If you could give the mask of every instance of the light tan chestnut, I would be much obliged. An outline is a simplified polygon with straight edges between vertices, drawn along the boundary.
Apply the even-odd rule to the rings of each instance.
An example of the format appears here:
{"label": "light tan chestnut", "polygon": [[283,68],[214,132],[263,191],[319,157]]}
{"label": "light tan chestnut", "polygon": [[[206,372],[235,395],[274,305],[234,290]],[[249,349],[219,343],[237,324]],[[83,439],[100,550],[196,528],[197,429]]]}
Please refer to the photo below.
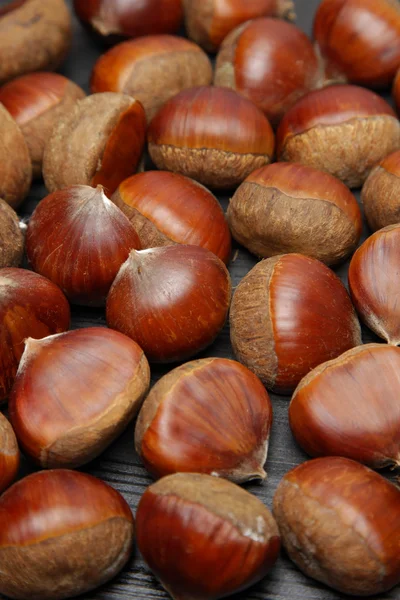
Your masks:
{"label": "light tan chestnut", "polygon": [[400,151],[397,151],[384,158],[371,172],[366,181],[362,189],[361,197],[365,214],[369,227],[374,231],[395,223],[400,223]]}
{"label": "light tan chestnut", "polygon": [[32,179],[32,166],[28,148],[23,135],[16,123],[4,106],[0,102],[0,197],[5,200],[8,204],[14,208],[18,207],[28,194]]}
{"label": "light tan chestnut", "polygon": [[266,474],[263,468],[266,459],[272,418],[272,406],[263,384],[252,372],[238,362],[221,358],[206,358],[187,363],[173,370],[158,381],[145,400],[138,417],[135,434],[135,447],[147,469],[157,478],[177,472],[191,472],[204,473],[223,477],[239,483],[253,479],[264,479]]}
{"label": "light tan chestnut", "polygon": [[141,348],[132,340],[120,333],[104,328],[97,327],[80,329],[38,340],[28,338],[10,398],[9,408],[11,421],[22,448],[36,463],[45,468],[64,467],[76,467],[86,463],[100,454],[124,429],[138,411],[149,387],[150,375],[148,363]]}
{"label": "light tan chestnut", "polygon": [[0,494],[16,479],[20,463],[20,455],[17,440],[15,434],[11,425],[7,418],[0,412]]}
{"label": "light tan chestnut", "polygon": [[16,267],[20,265],[22,259],[24,247],[24,235],[20,226],[18,216],[16,213],[5,201],[0,198],[0,268],[7,267]]}

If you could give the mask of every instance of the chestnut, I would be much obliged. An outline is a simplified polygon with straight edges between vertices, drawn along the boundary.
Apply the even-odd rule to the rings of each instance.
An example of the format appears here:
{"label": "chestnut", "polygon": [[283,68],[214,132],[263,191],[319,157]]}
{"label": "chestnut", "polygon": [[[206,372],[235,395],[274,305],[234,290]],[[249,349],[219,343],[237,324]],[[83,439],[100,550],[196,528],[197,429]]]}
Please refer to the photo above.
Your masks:
{"label": "chestnut", "polygon": [[397,109],[398,113],[400,110],[400,67],[399,69],[394,80],[393,87],[393,96]]}
{"label": "chestnut", "polygon": [[151,390],[140,411],[135,429],[135,447],[147,470],[157,478],[177,472],[198,472],[223,477],[239,483],[255,479],[265,479],[266,475],[263,466],[266,460],[272,417],[272,406],[268,395],[260,380],[250,371],[238,362],[222,358],[206,358],[186,363],[174,369],[160,379]]}
{"label": "chestnut", "polygon": [[339,178],[349,187],[358,187],[362,185],[373,167],[384,157],[400,148],[400,125],[393,110],[385,100],[369,90],[349,85],[336,85],[311,92],[298,101],[286,114],[280,123],[277,134],[277,144],[279,160],[302,163],[327,172]]}
{"label": "chestnut", "polygon": [[24,341],[27,337],[42,338],[51,334],[63,332],[69,328],[70,318],[70,310],[68,302],[59,288],[45,277],[24,269],[16,268],[2,268],[0,272],[0,386],[0,401],[5,400],[13,384],[19,362],[24,350]]}
{"label": "chestnut", "polygon": [[16,123],[4,106],[0,102],[0,197],[14,208],[18,207],[28,194],[32,178],[32,166],[28,148],[23,135],[21,131]]}
{"label": "chestnut", "polygon": [[183,0],[184,4],[186,29],[190,38],[195,41],[209,52],[217,51],[225,37],[235,28],[246,21],[260,17],[273,16],[294,20],[296,19],[294,0],[253,0],[249,2],[245,0]]}
{"label": "chestnut", "polygon": [[10,397],[9,404],[10,419],[22,448],[41,468],[78,467],[90,461],[103,452],[106,447],[119,436],[138,411],[150,385],[150,370],[144,353],[134,341],[118,332],[100,327],[91,327],[50,336],[39,340],[28,338]]}
{"label": "chestnut", "polygon": [[83,473],[62,469],[34,473],[16,483],[0,497],[0,557],[2,566],[0,574],[0,593],[21,600],[60,600],[81,594],[107,582],[119,572],[128,560],[132,551],[134,534],[134,518],[128,505],[120,493],[99,479]]}
{"label": "chestnut", "polygon": [[304,463],[288,472],[281,481],[275,494],[273,512],[278,524],[283,544],[289,556],[305,574],[343,593],[359,596],[367,596],[385,592],[400,582],[400,560],[398,534],[400,527],[400,489],[377,473],[362,465],[346,458],[336,457],[314,459]]}
{"label": "chestnut", "polygon": [[223,262],[207,249],[196,246],[184,245],[174,245],[138,251],[132,250],[127,260],[122,266],[111,288],[107,299],[106,312],[108,326],[124,333],[136,341],[144,351],[149,360],[155,362],[170,362],[187,359],[212,343],[224,325],[228,313],[231,295],[231,283],[229,274]]}
{"label": "chestnut", "polygon": [[4,415],[0,412],[0,494],[16,479],[19,468],[20,460],[19,450],[17,440],[11,424]]}
{"label": "chestnut", "polygon": [[102,186],[98,185],[96,189],[88,186],[76,185],[59,190],[49,195],[39,203],[33,213],[28,225],[26,240],[27,257],[34,270],[57,284],[72,303],[95,306],[103,306],[112,283],[120,268],[133,248],[140,249],[140,241],[136,232],[126,216],[105,196]]}
{"label": "chestnut", "polygon": [[16,213],[5,201],[0,198],[0,268],[9,267],[15,267],[19,266],[22,260],[24,248],[24,236],[20,227],[19,219]]}
{"label": "chestnut", "polygon": [[239,184],[255,169],[271,162],[274,150],[274,135],[268,120],[252,102],[229,89],[216,87],[198,87],[182,91],[163,106],[151,123],[148,131],[149,151],[152,159],[158,168],[180,173],[192,178],[209,187],[220,189],[230,188]]}
{"label": "chestnut", "polygon": [[249,99],[261,109],[273,125],[277,125],[285,113],[305,94],[321,85],[323,78],[318,59],[311,42],[303,32],[293,24],[271,18],[258,18],[243,24],[232,31],[224,40],[217,57],[214,84],[231,88]]}
{"label": "chestnut", "polygon": [[142,103],[145,110],[148,122],[168,100],[184,89],[202,85],[208,85],[212,82],[213,72],[211,62],[205,53],[195,44],[186,39],[174,36],[164,35],[153,35],[144,37],[119,44],[100,57],[94,66],[91,78],[91,89],[93,93],[110,91],[115,92],[126,93]]}
{"label": "chestnut", "polygon": [[140,103],[128,95],[111,93],[94,94],[77,102],[63,116],[55,126],[45,148],[43,160],[43,176],[48,191],[52,192],[67,186],[78,184],[95,186],[99,184],[103,186],[108,196],[112,195],[119,183],[134,173],[138,166],[145,143],[146,121],[144,110]]}
{"label": "chestnut", "polygon": [[331,270],[318,260],[298,254],[285,254],[261,261],[244,277],[235,290],[230,311],[231,341],[236,357],[259,377],[267,388],[283,394],[291,393],[303,377],[320,364],[336,357],[351,348],[361,344],[360,325],[348,294],[343,284]]}
{"label": "chestnut", "polygon": [[361,197],[365,214],[369,227],[374,231],[395,223],[400,222],[400,151],[397,151],[384,158],[370,173],[362,189]]}
{"label": "chestnut", "polygon": [[135,175],[121,183],[111,199],[128,217],[139,236],[142,249],[179,243],[202,246],[215,254],[225,263],[229,262],[231,251],[231,237],[228,225],[221,207],[215,196],[199,183],[178,174],[161,171],[151,171]]}
{"label": "chestnut", "polygon": [[268,508],[257,498],[229,481],[202,474],[179,473],[165,477],[148,488],[140,500],[136,515],[137,541],[139,549],[148,565],[171,596],[178,600],[188,599],[216,600],[244,589],[262,579],[274,565],[280,551],[280,539],[277,526]]}
{"label": "chestnut", "polygon": [[316,12],[314,23],[314,36],[318,50],[321,54],[329,71],[334,72],[352,82],[369,87],[379,87],[389,85],[393,79],[400,62],[400,14],[398,3],[391,0],[322,0]]}
{"label": "chestnut", "polygon": [[391,345],[400,345],[400,308],[398,303],[399,287],[397,276],[399,269],[400,237],[400,224],[395,224],[379,230],[366,240],[355,253],[351,261],[348,275],[350,292],[355,306],[363,322],[380,337],[386,340]]}
{"label": "chestnut", "polygon": [[301,447],[312,456],[344,456],[361,462],[375,469],[400,465],[400,406],[398,400],[400,392],[398,373],[400,369],[400,348],[379,344],[367,344],[352,349],[335,359],[318,366],[302,380],[294,392],[289,409],[289,421],[294,436]]}
{"label": "chestnut", "polygon": [[337,264],[349,256],[357,247],[362,231],[362,220],[361,213],[355,198],[344,184],[329,174],[304,165],[292,163],[275,163],[251,173],[237,190],[230,202],[227,213],[228,221],[234,238],[253,253],[263,258],[286,253],[297,252],[313,257],[329,265]]}
{"label": "chestnut", "polygon": [[0,84],[29,72],[45,70],[54,70],[58,68],[64,59],[70,47],[72,35],[71,18],[65,0],[17,0],[8,4],[0,10],[0,25],[2,34],[0,40],[0,53],[1,57],[0,70]]}
{"label": "chestnut", "polygon": [[72,105],[79,99],[85,97],[84,91],[72,81],[56,73],[43,72],[26,74],[4,85],[0,90],[0,101],[13,117],[23,134],[28,147],[32,163],[34,177],[40,177],[42,172],[42,163],[45,144],[49,137],[55,124]]}
{"label": "chestnut", "polygon": [[174,33],[179,29],[183,16],[182,0],[74,0],[74,7],[77,15],[83,23],[90,26],[98,36],[102,37],[107,42],[112,42],[117,38],[144,36],[151,34]]}

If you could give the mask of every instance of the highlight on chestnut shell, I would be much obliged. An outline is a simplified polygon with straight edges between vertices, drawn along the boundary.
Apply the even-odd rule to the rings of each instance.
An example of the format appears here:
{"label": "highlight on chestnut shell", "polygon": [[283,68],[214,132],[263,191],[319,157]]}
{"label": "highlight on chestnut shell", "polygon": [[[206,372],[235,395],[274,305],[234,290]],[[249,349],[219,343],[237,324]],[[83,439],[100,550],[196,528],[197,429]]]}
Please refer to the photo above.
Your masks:
{"label": "highlight on chestnut shell", "polygon": [[189,358],[211,344],[224,326],[229,308],[231,296],[231,282],[229,274],[223,262],[207,249],[196,246],[184,245],[174,245],[138,251],[133,250],[117,275],[107,297],[106,314],[108,326],[124,333],[136,341],[143,350],[150,362],[172,362]]}
{"label": "highlight on chestnut shell", "polygon": [[371,230],[375,231],[400,222],[400,151],[397,151],[384,158],[379,164],[374,167],[367,179],[362,189],[361,198],[366,219]]}
{"label": "highlight on chestnut shell", "polygon": [[266,479],[266,474],[263,468],[267,456],[270,430],[272,423],[272,406],[267,392],[259,379],[245,367],[236,361],[220,358],[206,358],[186,363],[163,376],[153,387],[144,402],[137,419],[135,433],[135,448],[147,470],[156,478],[178,472],[190,472],[203,473],[226,478],[240,484],[253,479]]}
{"label": "highlight on chestnut shell", "polygon": [[71,331],[37,340],[30,338],[25,342],[25,348],[10,397],[9,408],[11,421],[20,444],[26,453],[43,468],[78,467],[92,460],[104,451],[122,432],[137,413],[150,385],[150,368],[142,350],[132,339],[118,332],[101,327],[94,327]]}
{"label": "highlight on chestnut shell", "polygon": [[273,514],[278,524],[283,544],[290,558],[302,572],[342,593],[357,596],[370,596],[388,591],[400,582],[400,555],[398,551],[400,524],[400,489],[380,475],[355,461],[339,457],[316,458],[294,468],[285,475],[275,492]]}
{"label": "highlight on chestnut shell", "polygon": [[0,593],[10,597],[25,600],[35,598],[45,600],[63,600],[89,591],[109,581],[122,569],[132,553],[134,534],[134,518],[128,505],[120,493],[99,479],[80,472],[63,469],[35,472],[16,483],[0,497],[0,557],[2,566],[0,576]]}
{"label": "highlight on chestnut shell", "polygon": [[254,496],[227,480],[200,474],[179,473],[165,477],[149,487],[140,500],[136,515],[137,541],[139,549],[148,565],[171,596],[180,600],[194,598],[215,600],[245,589],[259,581],[270,571],[278,556],[280,548],[280,539],[277,526],[268,508]]}
{"label": "highlight on chestnut shell", "polygon": [[17,440],[13,429],[7,418],[0,412],[0,493],[7,489],[12,482],[16,479],[18,473],[20,462],[20,455]]}

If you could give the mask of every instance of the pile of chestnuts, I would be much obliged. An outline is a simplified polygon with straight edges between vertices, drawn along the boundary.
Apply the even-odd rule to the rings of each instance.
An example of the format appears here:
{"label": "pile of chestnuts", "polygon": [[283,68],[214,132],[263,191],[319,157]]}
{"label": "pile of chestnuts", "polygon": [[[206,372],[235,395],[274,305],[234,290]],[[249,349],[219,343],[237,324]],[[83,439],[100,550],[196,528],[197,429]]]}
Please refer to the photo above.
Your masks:
{"label": "pile of chestnuts", "polygon": [[[215,600],[241,592],[265,579],[265,597],[292,598],[278,590],[282,571],[274,563],[291,560],[304,575],[333,590],[336,598],[400,593],[400,487],[388,470],[400,468],[400,0],[141,0],[5,0],[0,7],[0,403],[0,595],[18,600],[61,600],[85,594],[111,580],[134,560],[136,545],[150,571],[174,600]],[[141,468],[140,499],[120,493],[109,459],[118,448],[120,462]],[[312,39],[296,25],[296,14],[310,9],[314,7]],[[293,466],[277,481],[274,463]],[[70,78],[81,58],[85,72]],[[123,470],[125,493],[133,476]]]}

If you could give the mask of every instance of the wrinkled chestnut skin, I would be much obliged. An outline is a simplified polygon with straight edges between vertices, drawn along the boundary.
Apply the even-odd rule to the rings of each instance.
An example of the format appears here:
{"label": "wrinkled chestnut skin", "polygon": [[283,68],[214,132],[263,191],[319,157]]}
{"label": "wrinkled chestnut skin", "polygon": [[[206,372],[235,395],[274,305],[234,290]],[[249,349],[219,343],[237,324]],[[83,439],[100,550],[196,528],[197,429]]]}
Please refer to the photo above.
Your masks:
{"label": "wrinkled chestnut skin", "polygon": [[174,173],[159,171],[150,171],[133,176],[122,182],[111,199],[126,215],[139,235],[142,249],[181,243],[201,246],[216,254],[223,262],[228,263],[231,255],[231,234],[223,211],[216,197],[200,184],[190,179]]}
{"label": "wrinkled chestnut skin", "polygon": [[362,190],[361,197],[365,214],[369,227],[374,231],[396,223],[400,222],[400,150],[384,158],[371,172],[366,181]]}
{"label": "wrinkled chestnut skin", "polygon": [[234,292],[230,313],[231,341],[236,357],[259,377],[267,388],[284,394],[292,392],[303,377],[318,365],[336,357],[353,347],[361,344],[360,325],[346,289],[336,275],[320,261],[298,254],[286,254],[267,259],[257,264],[241,281]]}
{"label": "wrinkled chestnut skin", "polygon": [[247,588],[264,577],[276,561],[280,547],[280,540],[277,526],[269,510],[254,496],[228,481],[206,475],[179,473],[164,478],[149,487],[141,498],[136,515],[137,537],[138,546],[145,560],[168,592],[177,600],[202,599],[218,599]]}
{"label": "wrinkled chestnut skin", "polygon": [[118,492],[99,479],[79,472],[61,469],[44,472],[37,472],[19,481],[0,497],[0,558],[2,566],[0,577],[0,593],[19,600],[60,600],[84,593],[108,581],[121,570],[131,554],[134,532],[134,519],[128,504]]}
{"label": "wrinkled chestnut skin", "polygon": [[400,238],[400,224],[395,224],[378,231],[367,239],[355,253],[350,264],[348,276],[350,292],[355,306],[361,318],[370,329],[390,344],[395,345],[400,345],[400,310],[398,299],[400,288],[397,276],[399,268]]}
{"label": "wrinkled chestnut skin", "polygon": [[373,92],[356,86],[336,85],[311,92],[298,101],[286,114],[280,123],[277,134],[277,151],[279,160],[302,163],[327,172],[342,180],[349,187],[358,187],[362,185],[373,167],[386,156],[400,148],[400,124],[393,110],[385,100]]}
{"label": "wrinkled chestnut skin", "polygon": [[93,68],[91,79],[91,89],[93,93],[112,91],[127,94],[141,102],[145,110],[148,123],[168,100],[184,89],[198,86],[211,84],[213,75],[212,65],[206,54],[195,44],[186,39],[175,36],[163,35],[152,35],[119,44],[100,57]]}
{"label": "wrinkled chestnut skin", "polygon": [[150,391],[139,413],[135,433],[135,447],[147,470],[157,478],[177,472],[196,472],[219,476],[240,483],[253,479],[264,479],[266,475],[263,466],[266,460],[270,430],[272,422],[272,407],[267,392],[259,379],[241,364],[231,360],[220,358],[207,358],[186,363],[161,378]]}
{"label": "wrinkled chestnut skin", "polygon": [[0,9],[0,53],[1,57],[0,70],[0,84],[27,73],[44,70],[54,70],[58,68],[64,59],[70,47],[72,35],[70,13],[64,0],[26,0],[22,2],[17,0]]}
{"label": "wrinkled chestnut skin", "polygon": [[379,87],[389,85],[393,79],[400,62],[400,11],[397,1],[388,0],[323,0],[320,4],[316,13],[314,23],[314,37],[318,48],[329,70],[345,77],[352,82],[369,87]]}
{"label": "wrinkled chestnut skin", "polygon": [[32,166],[28,148],[23,135],[16,123],[7,110],[0,102],[0,197],[12,207],[17,208],[28,194],[32,178]]}
{"label": "wrinkled chestnut skin", "polygon": [[249,99],[261,109],[273,125],[277,125],[285,113],[304,95],[322,84],[323,78],[318,59],[311,42],[302,31],[292,24],[270,18],[261,18],[248,22],[233,30],[224,40],[217,57],[214,84],[231,88]]}
{"label": "wrinkled chestnut skin", "polygon": [[42,172],[42,163],[45,144],[51,135],[53,127],[62,116],[79,99],[85,97],[84,91],[72,81],[59,74],[46,72],[39,72],[24,75],[4,85],[0,90],[0,100],[19,126],[27,144],[32,163],[34,177],[40,177]]}
{"label": "wrinkled chestnut skin", "polygon": [[108,326],[124,333],[136,341],[151,362],[170,362],[187,359],[212,343],[224,325],[228,313],[231,295],[231,283],[229,274],[223,262],[208,250],[197,246],[175,245],[139,251],[133,250],[116,277],[107,299],[106,312]]}
{"label": "wrinkled chestnut skin", "polygon": [[218,189],[228,189],[241,183],[253,170],[271,162],[274,150],[274,135],[268,120],[254,104],[228,88],[210,87],[197,87],[183,91],[166,103],[157,114],[149,126],[148,134],[149,150],[152,159],[158,168],[176,172],[194,179],[208,187]]}
{"label": "wrinkled chestnut skin", "polygon": [[20,463],[20,457],[18,445],[16,437],[12,427],[10,423],[4,415],[0,412],[0,493],[7,489],[12,482],[16,479]]}
{"label": "wrinkled chestnut skin", "polygon": [[9,406],[10,418],[19,442],[26,453],[43,468],[78,467],[90,461],[103,452],[108,445],[116,439],[137,413],[149,387],[150,373],[148,363],[141,348],[128,337],[106,328],[95,327],[76,330],[38,340],[30,338],[25,342],[25,348],[10,397]]}
{"label": "wrinkled chestnut skin", "polygon": [[340,263],[354,251],[358,244],[362,230],[362,220],[361,213],[355,198],[344,184],[329,174],[304,165],[291,163],[275,163],[257,170],[249,175],[237,190],[229,204],[227,215],[230,228],[235,239],[256,255],[264,258],[284,253],[297,252],[313,257],[329,265]]}
{"label": "wrinkled chestnut skin", "polygon": [[55,333],[66,331],[69,327],[70,319],[70,310],[68,302],[59,288],[53,283],[40,275],[24,269],[14,268],[0,269],[0,401],[5,400],[13,384],[19,362],[24,350],[24,340],[29,337],[39,339]]}
{"label": "wrinkled chestnut skin", "polygon": [[16,213],[5,201],[0,198],[0,268],[9,267],[16,267],[20,265],[23,256],[24,244],[24,236],[20,227],[18,215]]}
{"label": "wrinkled chestnut skin", "polygon": [[279,485],[275,494],[273,512],[278,524],[283,544],[290,557],[304,573],[342,593],[358,596],[368,596],[385,592],[400,582],[400,489],[367,467],[346,458],[328,457],[311,460],[289,471]]}

